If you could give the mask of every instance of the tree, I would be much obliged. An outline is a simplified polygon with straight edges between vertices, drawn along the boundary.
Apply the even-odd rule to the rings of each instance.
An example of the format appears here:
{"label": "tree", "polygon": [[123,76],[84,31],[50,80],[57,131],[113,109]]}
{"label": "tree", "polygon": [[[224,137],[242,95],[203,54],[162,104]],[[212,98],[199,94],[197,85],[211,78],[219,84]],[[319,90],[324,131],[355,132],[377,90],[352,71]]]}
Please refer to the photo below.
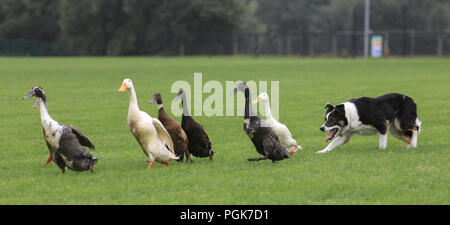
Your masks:
{"label": "tree", "polygon": [[60,30],[57,22],[59,17],[58,10],[59,1],[47,0],[0,0],[0,37],[4,37],[12,39],[26,39],[46,41],[54,41],[59,39]]}
{"label": "tree", "polygon": [[222,43],[227,40],[232,40],[234,33],[238,31],[241,23],[242,8],[239,7],[238,1],[232,0],[172,0],[170,1],[158,0],[149,1],[145,0],[125,0],[123,10],[128,19],[114,36],[112,41],[111,50],[115,54],[178,54],[181,48],[188,54],[196,54],[210,52],[212,48],[217,49],[216,43]]}
{"label": "tree", "polygon": [[310,35],[313,29],[311,25],[314,17],[316,16],[320,6],[328,4],[328,0],[280,0],[276,1],[270,0],[260,0],[257,15],[262,22],[266,24],[267,31],[271,32],[274,31],[278,32],[283,36],[294,33],[298,33],[302,35],[301,42],[301,54],[308,54],[308,50],[310,45]]}
{"label": "tree", "polygon": [[59,11],[60,15],[59,25],[61,29],[62,37],[61,35],[62,40],[66,41],[68,45],[68,49],[71,54],[78,55],[105,55],[107,52],[107,47],[110,40],[117,30],[124,22],[124,14],[122,11],[122,0],[81,0],[75,1],[65,0],[61,0]]}

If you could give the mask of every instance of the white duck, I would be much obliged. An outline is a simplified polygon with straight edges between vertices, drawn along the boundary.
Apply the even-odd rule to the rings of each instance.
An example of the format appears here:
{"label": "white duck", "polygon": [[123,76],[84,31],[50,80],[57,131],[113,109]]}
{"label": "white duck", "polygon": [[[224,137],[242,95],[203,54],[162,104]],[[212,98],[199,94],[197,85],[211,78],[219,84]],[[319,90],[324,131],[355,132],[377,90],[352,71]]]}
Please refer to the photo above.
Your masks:
{"label": "white duck", "polygon": [[272,116],[270,106],[269,97],[267,93],[263,92],[253,101],[253,105],[262,100],[265,104],[266,116],[266,122],[272,129],[275,134],[278,138],[281,144],[289,153],[291,157],[293,156],[298,149],[302,149],[302,147],[301,146],[297,144],[296,140],[293,139],[292,135],[286,125],[283,124],[279,122]]}
{"label": "white duck", "polygon": [[119,91],[122,92],[128,89],[130,96],[130,101],[127,122],[129,128],[141,147],[143,151],[149,158],[149,164],[147,169],[150,169],[153,165],[155,161],[159,162],[167,166],[169,166],[168,160],[179,159],[174,153],[173,143],[169,134],[159,120],[140,110],[138,106],[137,99],[133,84],[130,79],[124,79],[123,83]]}

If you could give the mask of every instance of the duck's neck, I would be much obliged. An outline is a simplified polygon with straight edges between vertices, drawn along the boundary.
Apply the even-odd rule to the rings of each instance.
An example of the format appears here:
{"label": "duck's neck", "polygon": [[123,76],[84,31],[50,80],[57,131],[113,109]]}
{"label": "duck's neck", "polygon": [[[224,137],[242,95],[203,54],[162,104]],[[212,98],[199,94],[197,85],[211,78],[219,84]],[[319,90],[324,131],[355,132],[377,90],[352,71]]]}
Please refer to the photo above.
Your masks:
{"label": "duck's neck", "polygon": [[267,100],[263,103],[265,103],[265,108],[266,112],[265,110],[266,115],[266,119],[269,120],[273,119],[273,117],[271,113],[270,103],[269,100]]}
{"label": "duck's neck", "polygon": [[244,92],[245,96],[245,111],[244,118],[249,118],[251,116],[256,116],[256,113],[254,111],[250,102],[251,96],[249,88],[246,88]]}
{"label": "duck's neck", "polygon": [[41,121],[43,125],[44,126],[45,126],[44,121],[51,121],[53,120],[49,114],[47,109],[46,102],[46,101],[41,98],[38,98],[40,111]]}
{"label": "duck's neck", "polygon": [[137,100],[136,93],[134,89],[135,88],[131,88],[129,89],[130,101],[129,108],[129,112],[136,112],[140,111],[138,105]]}
{"label": "duck's neck", "polygon": [[158,111],[159,113],[166,114],[163,107],[163,106],[162,102],[161,104],[158,104]]}
{"label": "duck's neck", "polygon": [[186,100],[186,96],[184,95],[183,94],[182,100],[183,112],[183,116],[191,116],[187,108]]}
{"label": "duck's neck", "polygon": [[162,104],[158,104],[158,110],[164,112],[163,104],[161,103]]}

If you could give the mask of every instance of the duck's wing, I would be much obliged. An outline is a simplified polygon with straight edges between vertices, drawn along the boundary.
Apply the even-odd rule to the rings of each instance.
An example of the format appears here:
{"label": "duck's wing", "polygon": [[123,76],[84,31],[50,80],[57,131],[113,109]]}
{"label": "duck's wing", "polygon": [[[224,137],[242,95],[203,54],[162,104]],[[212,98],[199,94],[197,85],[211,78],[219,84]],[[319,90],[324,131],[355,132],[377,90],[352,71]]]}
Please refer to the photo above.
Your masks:
{"label": "duck's wing", "polygon": [[211,149],[211,142],[203,126],[198,123],[195,121],[193,121],[193,124],[191,128],[192,129],[191,133],[194,134],[198,142],[200,142],[204,144],[206,148]]}
{"label": "duck's wing", "polygon": [[43,131],[44,139],[45,141],[49,151],[52,156],[53,156],[53,155],[55,151],[55,150],[50,144],[47,140],[45,130],[43,127]]}
{"label": "duck's wing", "polygon": [[162,124],[158,119],[154,118],[152,118],[152,121],[153,125],[156,129],[158,136],[158,138],[162,141],[164,145],[168,146],[168,149],[173,153],[174,153],[174,149],[172,140],[169,134]]}
{"label": "duck's wing", "polygon": [[69,128],[71,128],[72,132],[73,133],[75,134],[81,145],[85,146],[93,150],[95,150],[95,146],[92,143],[87,137],[87,136],[82,133],[81,130],[80,130],[74,126],[70,125],[69,124]]}
{"label": "duck's wing", "polygon": [[275,126],[272,126],[272,129],[277,136],[281,136],[285,137],[292,138],[292,135],[286,125],[278,122],[273,125]]}
{"label": "duck's wing", "polygon": [[280,142],[279,138],[271,128],[268,129],[270,129],[269,134],[270,138],[271,137],[278,142]]}
{"label": "duck's wing", "polygon": [[144,146],[141,142],[141,136],[139,132],[136,132],[136,130],[134,126],[133,128],[134,124],[133,126],[129,126],[129,127],[131,131],[131,132],[137,141],[141,148],[145,155],[146,154],[148,157],[148,153],[145,147]]}
{"label": "duck's wing", "polygon": [[178,130],[179,134],[179,138],[180,137],[182,142],[187,143],[188,143],[188,139],[186,134],[182,128],[180,126],[179,132]]}
{"label": "duck's wing", "polygon": [[56,155],[58,155],[57,150],[53,148],[49,142],[47,140],[45,130],[43,127],[43,131],[44,139],[48,148],[50,155],[47,160],[46,163],[47,164],[51,163],[51,159],[62,169],[64,173],[64,169],[65,163],[62,161],[58,159],[60,158],[56,158]]}

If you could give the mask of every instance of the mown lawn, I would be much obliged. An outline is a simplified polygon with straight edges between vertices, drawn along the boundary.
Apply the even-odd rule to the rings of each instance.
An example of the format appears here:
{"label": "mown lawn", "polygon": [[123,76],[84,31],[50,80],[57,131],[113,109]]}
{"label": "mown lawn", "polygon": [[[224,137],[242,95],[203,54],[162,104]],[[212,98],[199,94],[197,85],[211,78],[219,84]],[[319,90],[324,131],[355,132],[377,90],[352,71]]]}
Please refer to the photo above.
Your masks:
{"label": "mown lawn", "polygon": [[[272,57],[241,57],[192,57],[162,58],[158,57],[92,58],[0,58],[0,204],[393,204],[450,204],[450,172],[449,168],[450,62],[448,58],[323,59]],[[140,108],[157,118],[157,106],[148,104],[154,92],[161,92],[167,113],[176,94],[171,92],[170,87],[175,81],[184,80],[193,85],[193,72],[203,72],[203,84],[211,80],[217,80],[225,87],[225,81],[270,81],[280,81],[280,121],[286,124],[304,150],[297,152],[294,158],[275,163],[269,161],[247,162],[247,158],[259,156],[242,128],[243,118],[239,116],[193,117],[205,127],[216,153],[214,160],[194,158],[194,164],[171,162],[171,168],[156,163],[148,172],[145,156],[126,125],[129,100],[128,94],[117,92],[124,78],[132,78],[136,90]],[[319,126],[323,123],[325,103],[338,104],[351,98],[365,96],[373,97],[389,92],[398,92],[411,96],[417,104],[422,127],[417,149],[406,149],[406,143],[389,136],[387,150],[378,150],[378,136],[364,137],[354,136],[349,143],[328,154],[314,153],[324,148],[327,135],[319,131]],[[92,152],[99,160],[94,173],[87,172],[79,173],[68,170],[63,175],[55,164],[45,165],[48,153],[43,137],[38,109],[32,109],[35,99],[24,100],[20,99],[35,85],[42,86],[46,92],[49,112],[54,119],[66,125],[73,124],[82,130],[96,146],[97,150]],[[212,94],[204,93],[203,100]],[[236,98],[244,98],[240,93]],[[179,122],[182,117],[174,117]]]}

